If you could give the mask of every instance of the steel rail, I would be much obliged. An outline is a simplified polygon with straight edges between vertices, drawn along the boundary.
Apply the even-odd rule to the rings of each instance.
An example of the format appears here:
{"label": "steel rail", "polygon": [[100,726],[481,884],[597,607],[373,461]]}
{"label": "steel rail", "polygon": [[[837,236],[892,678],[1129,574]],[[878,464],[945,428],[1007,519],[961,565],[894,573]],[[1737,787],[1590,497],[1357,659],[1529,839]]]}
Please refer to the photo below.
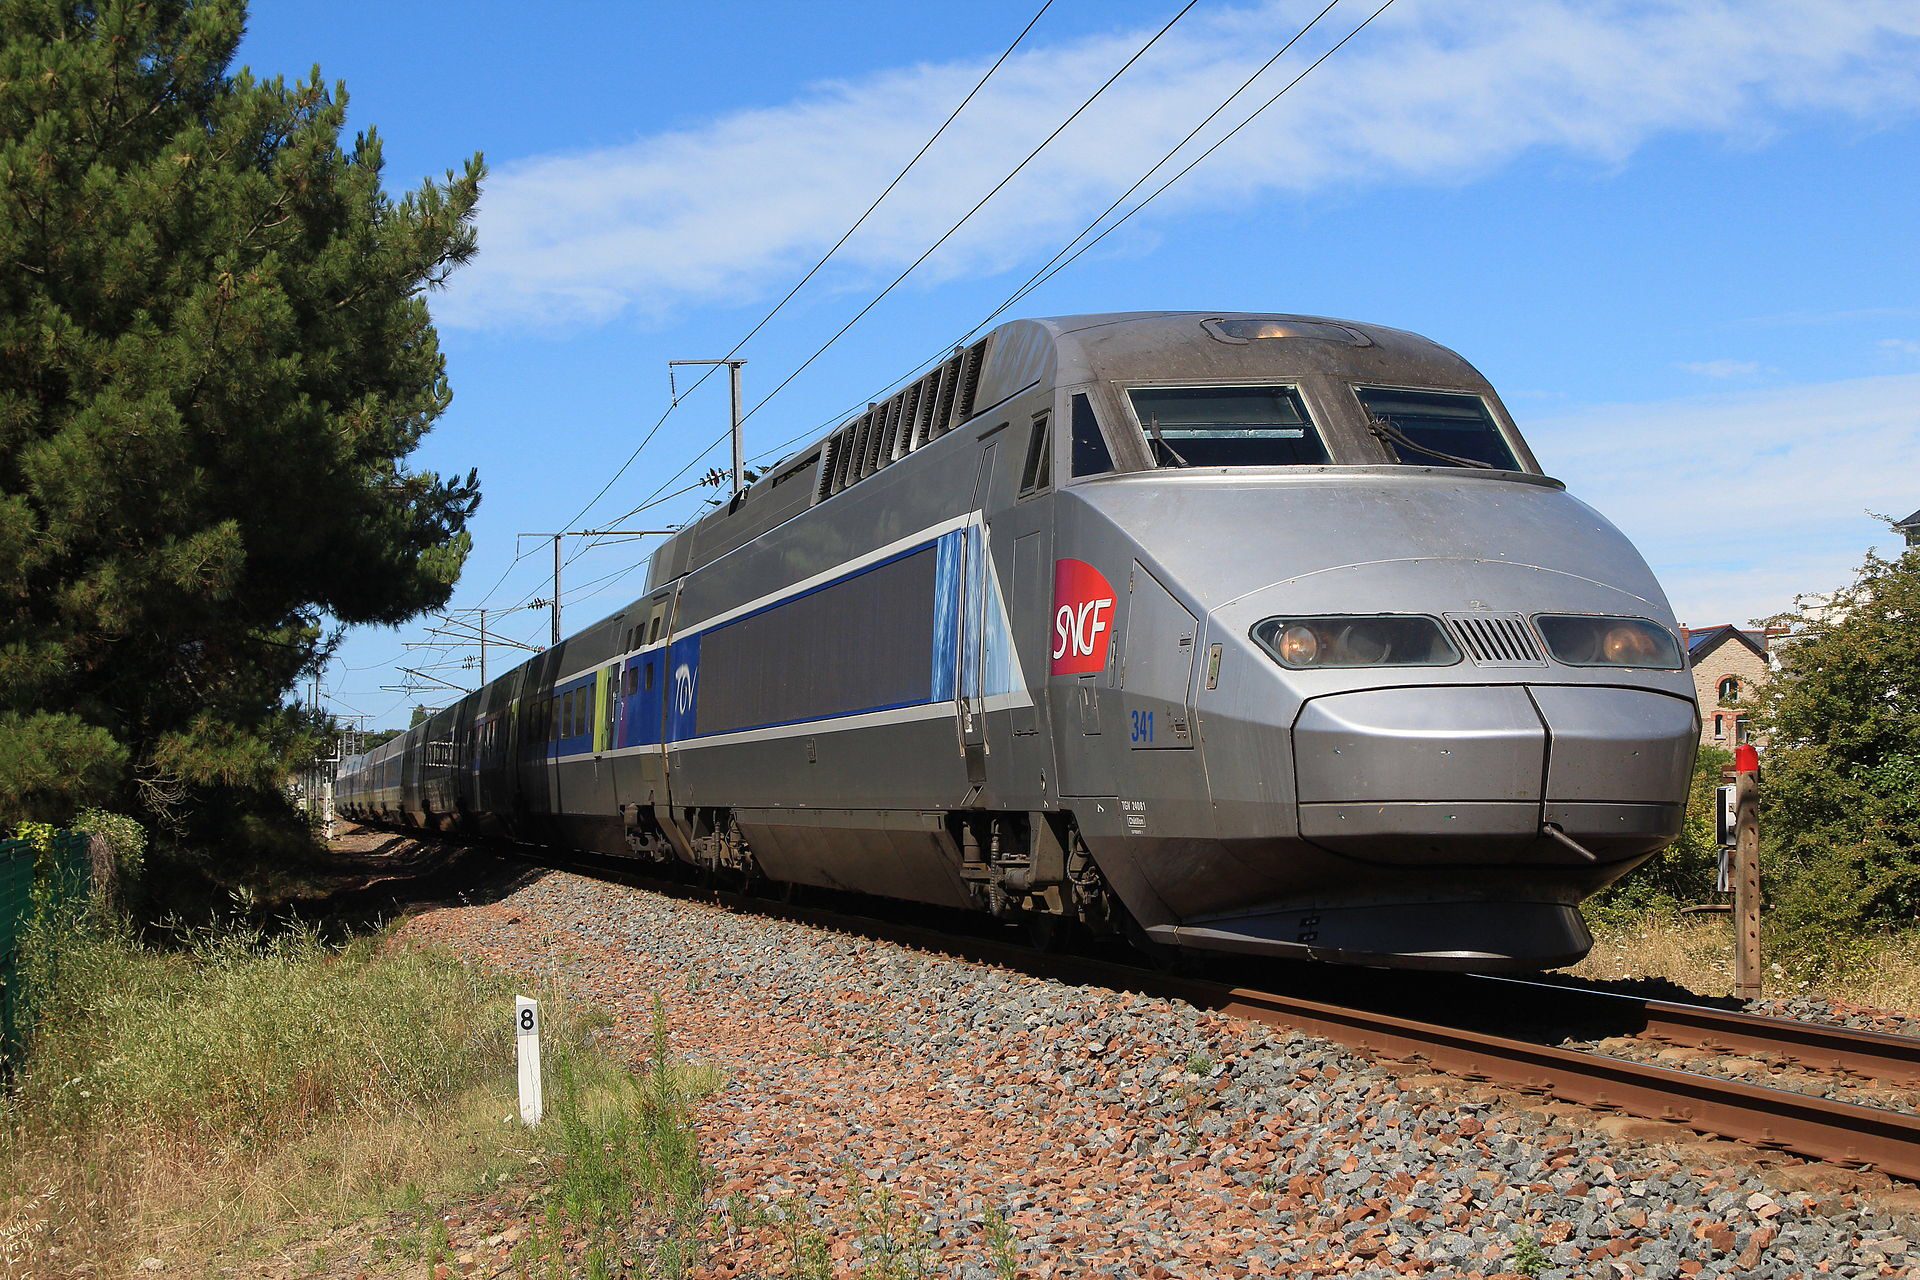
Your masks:
{"label": "steel rail", "polygon": [[1476,975],[1474,980],[1515,986],[1558,1001],[1614,1002],[1637,1017],[1637,1033],[1669,1043],[1725,1052],[1769,1052],[1822,1071],[1844,1072],[1904,1085],[1920,1085],[1920,1037],[1772,1017],[1729,1009],[1636,997],[1617,993],[1490,975]]}
{"label": "steel rail", "polygon": [[[662,880],[614,860],[576,857],[547,864],[582,869],[676,897],[719,903],[732,909],[847,932],[1081,985],[1112,987],[1183,1002],[1234,1017],[1319,1035],[1358,1051],[1425,1064],[1439,1071],[1581,1105],[1675,1124],[1688,1129],[1814,1159],[1871,1167],[1905,1180],[1920,1181],[1920,1115],[1870,1107],[1440,1023],[1188,977],[1161,974],[1114,962],[1029,948],[894,921]],[[1850,1046],[1902,1038],[1743,1014],[1708,1018],[1695,1006],[1647,1000],[1649,1024],[1700,1036],[1747,1036],[1749,1048],[1778,1048],[1779,1040],[1761,1042],[1763,1029],[1834,1055],[1842,1069],[1857,1070]]]}
{"label": "steel rail", "polygon": [[1828,1161],[1869,1166],[1908,1180],[1920,1180],[1920,1115],[1864,1106],[1618,1058],[1592,1051],[1574,1050],[1381,1013],[1212,984],[1165,978],[1154,985],[1204,1008],[1322,1035],[1353,1048],[1398,1058],[1423,1060],[1437,1069],[1583,1105],[1676,1123],[1697,1131]]}

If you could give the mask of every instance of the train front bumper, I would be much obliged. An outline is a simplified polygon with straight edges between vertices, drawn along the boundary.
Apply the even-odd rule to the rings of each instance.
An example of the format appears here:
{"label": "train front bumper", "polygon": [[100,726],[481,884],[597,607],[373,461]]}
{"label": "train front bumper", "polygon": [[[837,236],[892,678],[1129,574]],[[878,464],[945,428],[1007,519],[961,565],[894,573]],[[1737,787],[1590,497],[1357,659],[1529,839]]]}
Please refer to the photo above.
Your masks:
{"label": "train front bumper", "polygon": [[1292,729],[1301,837],[1327,850],[1373,863],[1419,866],[1581,863],[1587,859],[1543,830],[1550,825],[1602,863],[1633,860],[1670,843],[1680,830],[1698,730],[1692,705],[1682,698],[1635,688],[1512,684],[1379,689],[1327,695],[1305,702]]}

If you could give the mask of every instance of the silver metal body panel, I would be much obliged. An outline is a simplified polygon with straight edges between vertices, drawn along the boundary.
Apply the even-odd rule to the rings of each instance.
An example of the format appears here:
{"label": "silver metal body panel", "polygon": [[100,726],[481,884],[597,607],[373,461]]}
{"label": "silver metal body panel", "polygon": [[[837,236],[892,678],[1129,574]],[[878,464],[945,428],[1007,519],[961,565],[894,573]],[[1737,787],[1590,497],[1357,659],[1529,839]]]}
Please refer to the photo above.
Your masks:
{"label": "silver metal body panel", "polygon": [[[1079,833],[1105,881],[1148,933],[1187,946],[1467,968],[1564,962],[1590,945],[1574,905],[1677,833],[1698,729],[1688,672],[1474,659],[1446,665],[1288,670],[1252,638],[1265,618],[1392,613],[1528,633],[1539,613],[1623,615],[1674,628],[1665,598],[1635,549],[1604,519],[1542,474],[1491,386],[1455,353],[1404,331],[1300,317],[1300,329],[1352,336],[1225,342],[1206,327],[1219,313],[1136,314],[1015,321],[775,468],[738,498],[673,538],[653,557],[648,594],[345,770],[340,801],[348,814],[616,851],[647,846],[690,861],[744,848],[770,877],[958,906],[982,901],[954,833],[970,814],[1014,814]],[[1127,389],[1241,383],[1292,386],[1336,460],[1324,466],[1153,468]],[[1481,396],[1521,471],[1399,464],[1370,432],[1355,387],[1427,388]],[[1071,476],[1075,397],[1098,417],[1112,471]],[[592,708],[593,726],[566,720],[567,697]],[[1550,822],[1592,857],[1542,834]]]}

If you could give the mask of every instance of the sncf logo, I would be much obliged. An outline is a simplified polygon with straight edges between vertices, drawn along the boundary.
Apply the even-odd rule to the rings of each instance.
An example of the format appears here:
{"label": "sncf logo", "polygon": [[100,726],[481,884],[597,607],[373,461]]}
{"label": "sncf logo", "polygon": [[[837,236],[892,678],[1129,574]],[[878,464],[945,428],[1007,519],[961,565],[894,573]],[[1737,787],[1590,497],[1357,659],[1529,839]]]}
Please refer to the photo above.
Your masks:
{"label": "sncf logo", "polygon": [[1051,671],[1054,675],[1098,671],[1106,667],[1116,598],[1113,588],[1094,566],[1076,559],[1056,560],[1054,595],[1053,636]]}
{"label": "sncf logo", "polygon": [[674,672],[674,709],[676,714],[683,716],[689,711],[693,700],[695,677],[691,667],[685,663],[681,663]]}

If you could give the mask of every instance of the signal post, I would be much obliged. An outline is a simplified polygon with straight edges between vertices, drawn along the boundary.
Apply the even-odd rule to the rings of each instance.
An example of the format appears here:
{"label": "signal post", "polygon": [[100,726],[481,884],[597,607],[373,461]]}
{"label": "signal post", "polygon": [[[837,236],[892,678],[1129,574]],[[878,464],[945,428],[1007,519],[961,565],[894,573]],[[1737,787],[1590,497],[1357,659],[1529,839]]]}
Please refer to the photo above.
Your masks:
{"label": "signal post", "polygon": [[1735,948],[1733,993],[1743,998],[1757,998],[1762,994],[1763,978],[1761,936],[1761,908],[1762,902],[1757,807],[1758,752],[1752,744],[1743,743],[1736,747],[1731,784],[1720,787],[1719,844],[1730,849],[1729,879],[1734,897]]}

